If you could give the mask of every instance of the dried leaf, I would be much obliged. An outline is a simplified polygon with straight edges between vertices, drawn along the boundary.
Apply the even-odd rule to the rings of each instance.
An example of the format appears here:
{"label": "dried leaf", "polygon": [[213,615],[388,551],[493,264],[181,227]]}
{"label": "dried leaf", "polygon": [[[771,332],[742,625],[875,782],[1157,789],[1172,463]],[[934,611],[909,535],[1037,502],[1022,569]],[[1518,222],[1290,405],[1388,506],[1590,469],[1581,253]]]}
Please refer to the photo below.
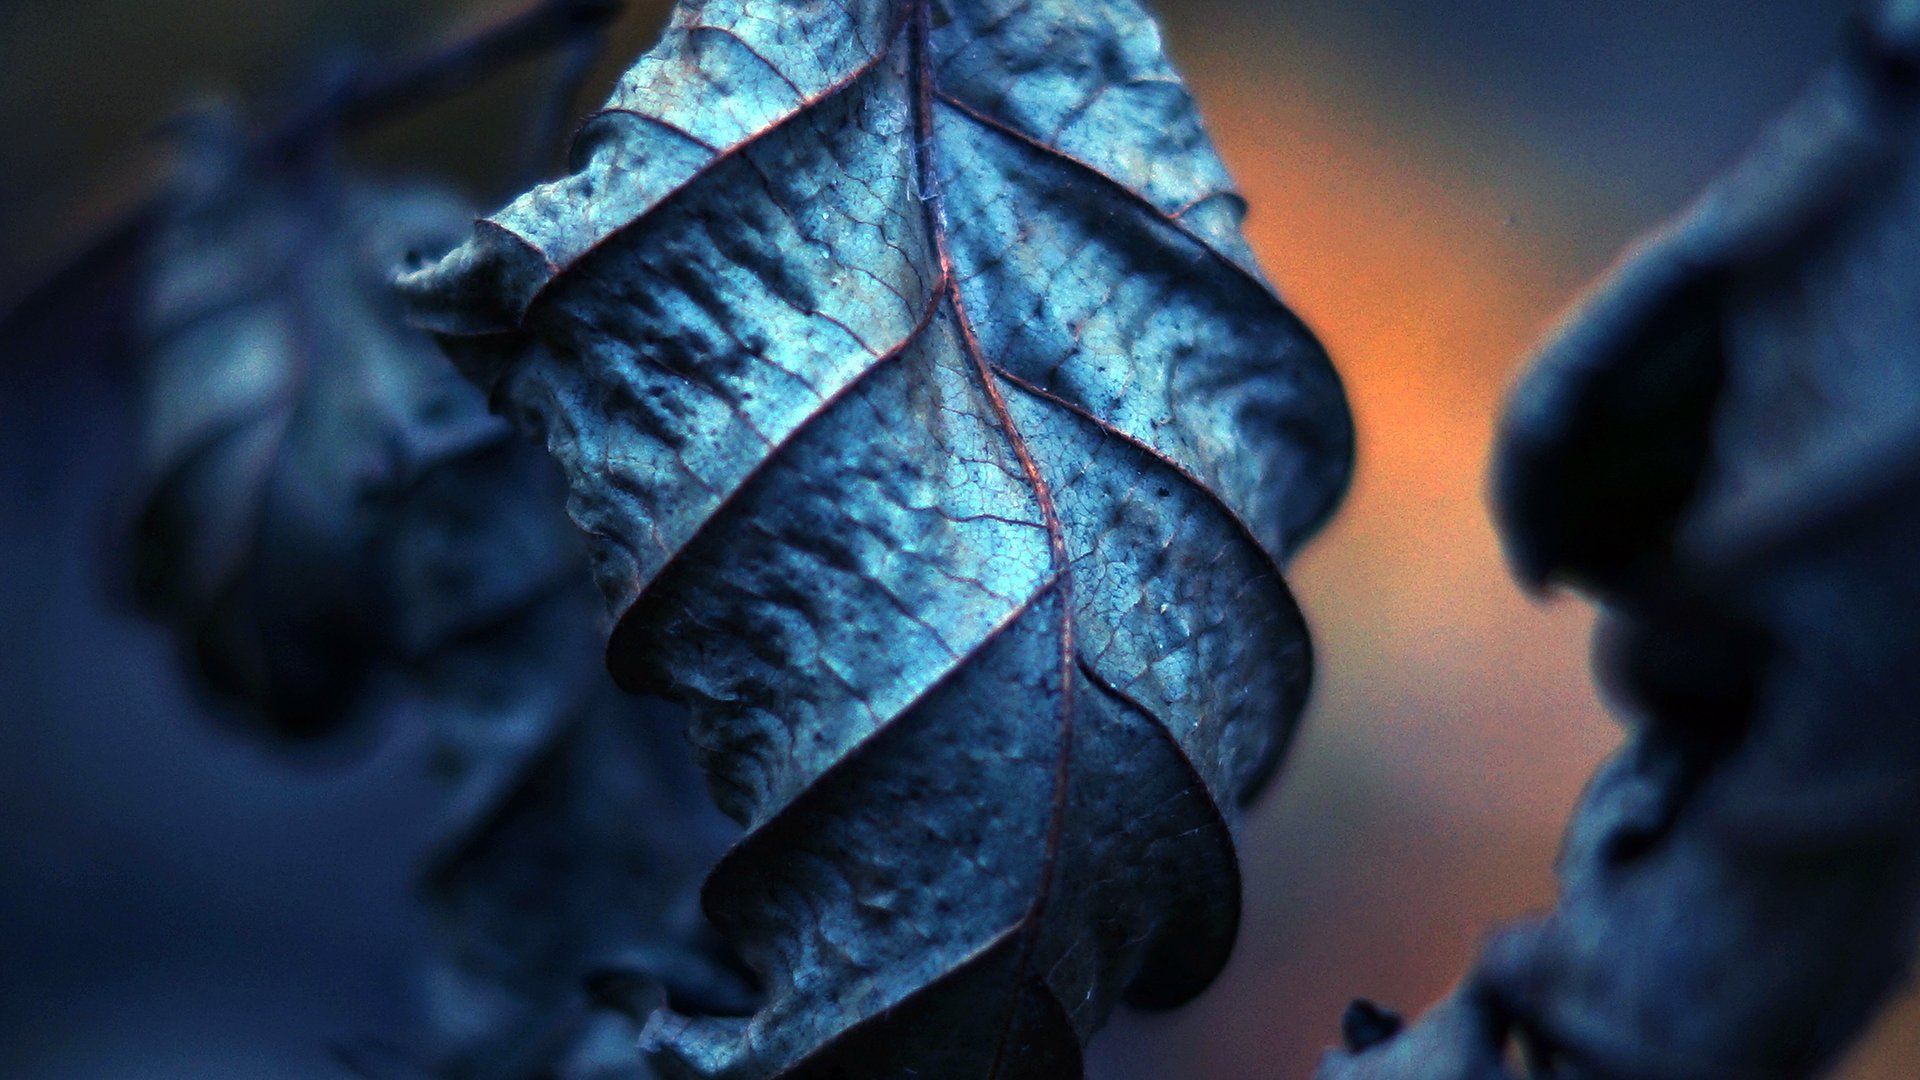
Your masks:
{"label": "dried leaf", "polygon": [[1529,1049],[1527,1075],[1575,1080],[1802,1080],[1827,1073],[1911,971],[1920,920],[1920,734],[1910,704],[1920,692],[1920,592],[1909,564],[1920,537],[1920,90],[1920,7],[1890,0],[1870,10],[1847,52],[1741,165],[1618,270],[1547,350],[1519,393],[1501,448],[1500,512],[1523,573],[1538,583],[1564,579],[1589,587],[1605,605],[1598,669],[1636,726],[1629,746],[1596,777],[1568,832],[1556,910],[1497,938],[1456,999],[1398,1038],[1327,1057],[1323,1080],[1494,1080],[1508,1038]]}
{"label": "dried leaf", "polygon": [[1067,1076],[1117,1000],[1172,1006],[1203,989],[1231,949],[1240,893],[1229,819],[1278,762],[1308,688],[1308,642],[1279,566],[1330,511],[1346,479],[1352,436],[1339,385],[1321,350],[1263,280],[1237,227],[1243,211],[1147,16],[1129,0],[1078,3],[709,0],[681,4],[662,43],[635,66],[576,146],[577,172],[483,221],[464,248],[401,281],[415,311],[494,399],[543,435],[567,472],[603,588],[621,617],[608,654],[617,677],[684,701],[720,804],[751,829],[708,879],[706,909],[766,984],[768,1003],[750,1022],[663,1016],[651,1030],[662,1068],[689,1076]]}
{"label": "dried leaf", "polygon": [[321,162],[283,169],[254,169],[227,117],[203,115],[147,267],[137,349],[143,417],[141,472],[146,480],[136,527],[136,593],[147,609],[187,632],[208,681],[290,735],[317,735],[337,728],[364,697],[366,679],[384,653],[404,653],[520,606],[573,564],[566,534],[509,519],[489,537],[514,548],[515,559],[474,567],[440,560],[463,576],[416,584],[415,596],[398,596],[381,549],[392,505],[421,477],[446,458],[504,448],[512,433],[435,363],[431,343],[406,331],[378,283],[406,252],[464,227],[460,204],[436,193],[343,181]]}
{"label": "dried leaf", "polygon": [[[439,849],[428,863],[427,893],[445,949],[430,979],[430,1017],[439,1036],[435,1075],[450,1080],[633,1077],[641,1070],[636,1047],[645,1010],[632,1004],[663,995],[678,1006],[741,1015],[758,1003],[752,981],[729,960],[699,912],[696,887],[702,873],[737,831],[706,804],[680,734],[664,717],[609,690],[584,694],[555,676],[605,681],[605,672],[580,670],[593,653],[574,631],[593,626],[586,605],[554,605],[538,620],[524,620],[454,654],[438,671],[441,758],[458,785]],[[569,656],[529,656],[528,639],[567,645]]]}
{"label": "dried leaf", "polygon": [[1799,500],[1843,502],[1862,481],[1899,484],[1883,467],[1902,457],[1920,381],[1906,344],[1920,336],[1920,305],[1908,283],[1920,254],[1920,232],[1912,224],[1920,188],[1914,177],[1908,76],[1916,19],[1894,0],[1883,0],[1860,25],[1846,62],[1833,66],[1735,169],[1715,183],[1687,213],[1646,243],[1594,293],[1541,355],[1508,411],[1500,445],[1496,506],[1522,576],[1536,585],[1555,579],[1613,587],[1650,559],[1677,558],[1704,566],[1741,562],[1798,525]]}
{"label": "dried leaf", "polygon": [[[664,709],[619,694],[597,662],[595,600],[583,573],[577,582],[480,631],[463,635],[408,671],[413,699],[432,731],[434,759],[452,793],[423,877],[443,949],[429,980],[429,1015],[437,1036],[434,1075],[449,1080],[518,1080],[541,1075],[573,1080],[635,1075],[639,1019],[632,1015],[631,997],[662,992],[676,1004],[737,1014],[751,1010],[757,991],[713,937],[696,904],[699,876],[738,831],[706,803],[688,749]],[[452,470],[446,486],[468,501],[502,478]],[[556,500],[548,500],[549,521],[565,524]],[[612,980],[625,984],[617,994],[599,988]]]}
{"label": "dried leaf", "polygon": [[192,638],[203,671],[246,721],[286,735],[322,735],[361,713],[397,714],[419,722],[451,798],[425,876],[444,950],[430,978],[433,1076],[454,1080],[632,1075],[639,1022],[584,985],[616,974],[662,988],[673,1000],[740,1012],[752,1007],[755,990],[710,940],[694,900],[699,875],[737,831],[700,799],[693,761],[658,709],[620,695],[598,663],[596,603],[578,533],[561,510],[563,487],[551,461],[486,411],[484,399],[448,367],[429,337],[405,325],[387,282],[410,248],[449,243],[471,222],[457,200],[432,190],[375,183],[329,166],[322,151],[289,162],[251,152],[226,124],[203,124],[143,275],[144,329],[134,360],[141,376],[149,484],[138,537],[145,595],[160,615]]}

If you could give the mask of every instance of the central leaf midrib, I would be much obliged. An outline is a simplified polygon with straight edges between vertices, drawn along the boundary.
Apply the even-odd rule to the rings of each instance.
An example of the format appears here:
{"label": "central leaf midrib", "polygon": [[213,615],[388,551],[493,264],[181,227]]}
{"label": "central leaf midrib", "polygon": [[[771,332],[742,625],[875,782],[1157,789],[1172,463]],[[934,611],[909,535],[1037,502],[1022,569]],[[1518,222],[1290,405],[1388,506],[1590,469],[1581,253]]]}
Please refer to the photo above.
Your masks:
{"label": "central leaf midrib", "polygon": [[[1049,599],[1060,604],[1058,635],[1060,647],[1059,744],[1044,858],[1033,899],[1021,916],[999,932],[1002,939],[1019,936],[1022,940],[1012,976],[1009,1010],[986,1075],[995,1079],[1008,1065],[1028,979],[1031,974],[1063,844],[1080,679],[1094,673],[1077,647],[1068,537],[1048,484],[1008,403],[1001,380],[1094,422],[1111,434],[1122,434],[1083,409],[1025,382],[987,356],[966,310],[945,216],[945,196],[935,131],[937,106],[1008,137],[1021,134],[948,93],[938,85],[933,58],[930,0],[902,0],[902,22],[890,42],[855,76],[834,89],[846,90],[904,44],[908,49],[907,92],[912,104],[915,166],[926,228],[934,249],[937,277],[920,320],[901,343],[873,362],[852,385],[894,361],[924,335],[942,306],[951,310],[962,348],[994,415],[992,419],[1006,439],[1041,508],[1049,543],[1051,570],[1046,581],[1021,606],[1027,610]],[[1025,137],[1018,141],[1091,175],[1150,213],[1151,217],[1253,280],[1269,298],[1272,290],[1161,209],[1108,174],[1058,149]],[[1224,503],[1210,487],[1155,448],[1129,436],[1126,441],[1207,494],[1278,573],[1277,561],[1239,514]],[[684,545],[635,597],[627,612],[630,616],[688,545]],[[764,830],[755,829],[721,863],[734,863]],[[727,150],[700,173],[746,149],[759,138]],[[979,654],[978,646],[955,658],[958,667]],[[805,114],[833,94],[826,94],[787,118]],[[698,173],[663,203],[695,185]],[[707,892],[725,876],[717,866]],[[1185,755],[1162,722],[1155,725]],[[784,120],[760,136],[786,126]],[[1160,718],[1133,703],[1156,722]],[[998,638],[1004,623],[987,640]],[[793,439],[777,440],[782,448]]]}
{"label": "central leaf midrib", "polygon": [[931,60],[931,0],[906,0],[911,5],[907,31],[911,37],[908,80],[914,99],[915,156],[926,224],[936,252],[940,278],[963,344],[996,418],[1033,491],[1047,528],[1052,574],[1059,582],[1055,602],[1060,604],[1059,738],[1045,847],[1035,899],[1015,927],[1024,937],[1012,976],[1009,1006],[985,1077],[998,1078],[1022,1004],[1021,988],[1026,984],[1053,887],[1064,828],[1071,769],[1077,674],[1071,556],[1052,492],[1008,406],[971,323],[961,291],[946,227],[944,185],[936,157],[934,105],[938,92]]}

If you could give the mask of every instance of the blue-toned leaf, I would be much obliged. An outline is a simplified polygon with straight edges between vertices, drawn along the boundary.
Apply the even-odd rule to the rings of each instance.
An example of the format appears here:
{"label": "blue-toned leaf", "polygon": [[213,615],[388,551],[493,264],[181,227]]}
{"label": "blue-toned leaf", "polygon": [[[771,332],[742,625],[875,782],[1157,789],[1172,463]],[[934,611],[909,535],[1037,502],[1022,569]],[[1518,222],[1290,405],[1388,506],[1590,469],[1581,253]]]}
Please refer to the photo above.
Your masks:
{"label": "blue-toned leaf", "polygon": [[187,632],[200,668],[216,688],[290,734],[323,734],[345,721],[365,694],[365,680],[383,653],[413,651],[526,602],[571,565],[572,545],[541,523],[537,502],[469,544],[500,543],[515,557],[433,582],[393,582],[383,561],[398,557],[397,574],[411,573],[407,554],[383,551],[392,507],[422,477],[448,458],[495,452],[513,437],[459,382],[440,375],[428,341],[407,332],[377,282],[408,252],[462,227],[459,203],[435,192],[346,181],[321,163],[282,169],[255,168],[223,116],[202,116],[147,261],[136,345],[142,423],[135,593],[147,608]]}
{"label": "blue-toned leaf", "polygon": [[1913,411],[1920,373],[1909,361],[1920,316],[1910,281],[1920,257],[1920,233],[1912,223],[1920,192],[1905,112],[1914,106],[1907,86],[1920,22],[1905,4],[1891,1],[1865,5],[1848,57],[1831,66],[1746,157],[1668,226],[1639,245],[1544,349],[1505,416],[1497,466],[1496,507],[1519,572],[1536,587],[1555,579],[1614,590],[1676,558],[1702,565],[1747,560],[1783,534],[1818,525],[1798,513],[1807,501],[1872,502],[1874,490],[1911,482]]}
{"label": "blue-toned leaf", "polygon": [[[472,221],[457,200],[435,190],[374,182],[328,165],[322,154],[291,161],[250,152],[231,130],[209,124],[189,146],[194,155],[167,199],[136,291],[144,297],[132,365],[139,377],[147,478],[135,548],[144,600],[192,644],[195,665],[243,722],[283,735],[320,736],[370,712],[414,722],[450,795],[424,880],[442,947],[425,982],[433,1044],[421,1052],[441,1080],[629,1077],[640,1067],[629,997],[662,991],[675,1002],[739,1013],[754,1004],[752,984],[725,959],[696,907],[699,876],[737,830],[705,803],[689,753],[660,708],[622,696],[599,664],[598,608],[579,535],[562,510],[563,486],[550,460],[487,412],[482,396],[450,370],[429,337],[405,324],[388,281],[409,250],[451,243]],[[630,983],[627,995],[594,989]]]}
{"label": "blue-toned leaf", "polygon": [[1628,745],[1596,775],[1570,824],[1558,864],[1562,895],[1552,913],[1498,934],[1454,997],[1402,1033],[1354,1038],[1324,1059],[1320,1080],[1511,1080],[1516,1055],[1526,1076],[1570,1080],[1803,1080],[1832,1074],[1912,974],[1920,882],[1920,736],[1911,704],[1920,692],[1920,593],[1911,565],[1920,543],[1920,81],[1920,7],[1904,0],[1864,3],[1846,49],[1742,162],[1618,267],[1547,347],[1519,389],[1498,450],[1498,511],[1521,572],[1536,585],[1565,582],[1590,590],[1603,605],[1595,667],[1632,728]]}
{"label": "blue-toned leaf", "polygon": [[576,144],[577,171],[483,221],[464,247],[401,281],[417,315],[503,408],[543,435],[570,478],[572,513],[591,536],[600,584],[620,618],[608,655],[619,679],[683,701],[720,805],[751,829],[708,878],[706,909],[767,986],[767,1004],[748,1020],[657,1016],[651,1038],[665,1071],[690,1076],[1068,1076],[1118,999],[1172,1006],[1204,988],[1230,951],[1240,894],[1230,819],[1279,760],[1308,688],[1309,643],[1279,568],[1334,505],[1347,476],[1352,434],[1339,385],[1322,351],[1262,278],[1238,229],[1243,210],[1147,15],[1129,0],[708,1],[681,4],[661,44],[634,67]]}

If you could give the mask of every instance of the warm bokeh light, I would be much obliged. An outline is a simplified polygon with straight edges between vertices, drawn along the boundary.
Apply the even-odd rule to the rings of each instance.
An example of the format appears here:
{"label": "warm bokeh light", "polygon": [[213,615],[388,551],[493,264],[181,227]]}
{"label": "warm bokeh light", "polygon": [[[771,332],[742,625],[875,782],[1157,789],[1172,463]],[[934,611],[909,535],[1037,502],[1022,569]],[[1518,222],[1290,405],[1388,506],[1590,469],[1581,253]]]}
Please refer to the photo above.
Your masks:
{"label": "warm bokeh light", "polygon": [[[1415,1011],[1444,993],[1466,968],[1486,930],[1552,902],[1551,864],[1563,825],[1587,777],[1621,737],[1588,683],[1589,608],[1572,597],[1536,603],[1510,581],[1484,499],[1485,479],[1500,404],[1530,351],[1585,281],[1600,272],[1594,233],[1627,229],[1635,208],[1517,141],[1470,174],[1441,131],[1413,130],[1333,68],[1278,71],[1252,44],[1192,48],[1185,61],[1223,153],[1253,207],[1248,233],[1271,276],[1327,343],[1346,378],[1361,437],[1355,488],[1336,523],[1296,565],[1294,583],[1315,628],[1321,671],[1315,710],[1278,795],[1258,809],[1249,827],[1249,914],[1233,967],[1191,1011],[1125,1028],[1097,1052],[1113,1077],[1307,1077],[1347,1000],[1364,994]],[[1910,1076],[1920,1061],[1920,1003],[1888,1016],[1843,1080]]]}
{"label": "warm bokeh light", "polygon": [[1587,612],[1569,601],[1540,607],[1510,585],[1483,501],[1483,475],[1500,400],[1530,345],[1583,272],[1533,224],[1545,209],[1469,183],[1384,124],[1367,123],[1311,80],[1241,67],[1238,53],[1203,52],[1187,62],[1222,149],[1254,208],[1250,236],[1281,291],[1321,334],[1344,373],[1360,431],[1360,467],[1342,517],[1297,564],[1294,582],[1316,630],[1321,672],[1315,710],[1279,793],[1258,810],[1249,828],[1249,916],[1233,968],[1193,1012],[1148,1022],[1102,1052],[1134,1076],[1306,1076],[1347,1000],[1365,994],[1413,1008],[1442,994],[1467,965],[1485,928],[1551,901],[1550,865],[1560,827],[1585,777],[1618,737],[1586,689]]}

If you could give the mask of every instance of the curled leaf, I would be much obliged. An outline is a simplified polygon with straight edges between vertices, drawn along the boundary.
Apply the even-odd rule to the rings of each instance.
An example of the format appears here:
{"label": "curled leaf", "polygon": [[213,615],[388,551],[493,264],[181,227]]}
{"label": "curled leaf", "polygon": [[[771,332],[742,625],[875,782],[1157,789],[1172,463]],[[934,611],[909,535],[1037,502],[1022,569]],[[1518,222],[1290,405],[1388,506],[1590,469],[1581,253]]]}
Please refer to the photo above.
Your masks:
{"label": "curled leaf", "polygon": [[1920,254],[1909,76],[1919,24],[1903,3],[1886,0],[1862,15],[1845,62],[1832,65],[1738,166],[1714,183],[1687,212],[1640,246],[1591,296],[1540,356],[1508,409],[1497,461],[1496,508],[1520,574],[1533,585],[1556,579],[1614,589],[1652,561],[1677,557],[1704,566],[1742,562],[1805,522],[1794,499],[1845,503],[1863,482],[1895,485],[1912,478],[1887,471],[1906,451],[1920,372],[1908,361],[1920,318],[1908,285]]}
{"label": "curled leaf", "polygon": [[1457,997],[1402,1036],[1326,1058],[1323,1080],[1496,1080],[1509,1074],[1499,1050],[1509,1038],[1526,1050],[1526,1075],[1581,1080],[1804,1079],[1827,1074],[1911,972],[1920,913],[1920,734],[1911,706],[1920,689],[1920,592],[1909,563],[1920,537],[1920,89],[1920,7],[1890,0],[1868,10],[1846,53],[1734,171],[1623,265],[1547,349],[1518,394],[1500,450],[1500,514],[1522,573],[1537,582],[1575,581],[1604,602],[1598,670],[1635,725],[1631,742],[1594,780],[1568,831],[1556,910],[1495,939]]}
{"label": "curled leaf", "polygon": [[[224,117],[206,116],[189,144],[191,155],[149,255],[137,346],[143,425],[135,591],[146,609],[185,631],[207,680],[288,734],[321,735],[348,720],[383,654],[418,649],[422,633],[445,635],[459,627],[418,625],[451,606],[476,623],[518,605],[571,564],[567,537],[553,533],[515,558],[429,583],[437,610],[431,614],[396,593],[383,551],[391,505],[443,459],[503,447],[512,434],[434,363],[431,343],[406,330],[379,282],[406,252],[462,227],[460,204],[437,193],[343,180],[321,161],[284,169],[255,169]],[[511,542],[539,536],[519,529]]]}
{"label": "curled leaf", "polygon": [[427,980],[429,1013],[436,1034],[435,1075],[450,1080],[506,1080],[543,1075],[575,1080],[634,1076],[640,1068],[636,1047],[645,1011],[658,996],[681,1006],[741,1015],[757,1002],[753,982],[730,961],[697,908],[699,877],[736,830],[706,804],[683,742],[664,718],[609,688],[579,630],[593,626],[591,589],[466,645],[435,666],[428,699],[438,721],[436,750],[455,792],[423,879],[443,948]]}
{"label": "curled leaf", "polygon": [[433,1075],[449,1080],[632,1075],[639,1021],[587,984],[619,977],[699,1006],[739,1012],[752,1006],[754,989],[712,942],[694,901],[697,879],[735,830],[700,798],[693,762],[649,707],[619,693],[598,663],[596,603],[579,534],[562,511],[563,486],[550,460],[487,412],[484,399],[451,370],[427,336],[405,324],[387,282],[409,251],[448,242],[471,222],[457,200],[431,189],[374,182],[332,166],[321,152],[289,160],[261,157],[223,126],[202,128],[142,274],[143,331],[135,353],[146,433],[145,490],[136,547],[142,594],[156,613],[191,639],[200,669],[246,721],[285,735],[318,736],[371,712],[422,723],[432,763],[451,793],[424,879],[443,949],[429,977]]}
{"label": "curled leaf", "polygon": [[709,0],[681,4],[662,43],[635,66],[576,146],[577,172],[484,220],[463,248],[401,281],[415,312],[492,398],[545,437],[567,474],[603,589],[621,617],[608,656],[621,681],[683,701],[720,805],[751,828],[707,880],[706,909],[767,986],[768,1002],[750,1021],[657,1016],[651,1040],[668,1073],[709,1076],[1076,1076],[1081,1046],[1120,1000],[1173,1006],[1201,990],[1228,956],[1240,892],[1229,819],[1278,762],[1307,691],[1308,639],[1279,567],[1333,507],[1347,476],[1352,435],[1338,382],[1320,349],[1262,278],[1237,227],[1243,211],[1147,16],[1129,0],[1059,3]]}

